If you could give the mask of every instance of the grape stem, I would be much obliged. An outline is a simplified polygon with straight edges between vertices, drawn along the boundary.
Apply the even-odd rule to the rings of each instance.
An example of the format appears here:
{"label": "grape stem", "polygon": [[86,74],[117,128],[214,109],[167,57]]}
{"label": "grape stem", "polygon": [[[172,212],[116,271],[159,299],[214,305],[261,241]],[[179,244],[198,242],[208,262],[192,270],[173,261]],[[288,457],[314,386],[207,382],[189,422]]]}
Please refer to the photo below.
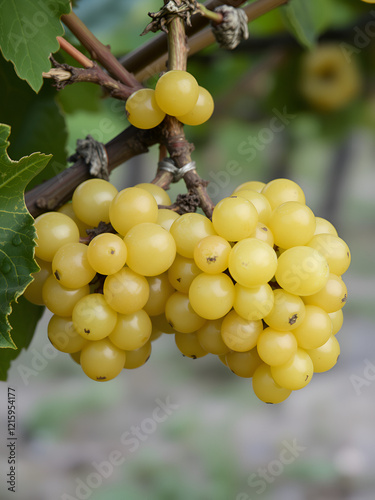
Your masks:
{"label": "grape stem", "polygon": [[111,52],[109,47],[101,43],[77,16],[74,12],[61,16],[62,21],[90,53],[93,60],[98,61],[111,75],[122,83],[136,90],[142,87],[138,80],[129,72],[125,68],[116,58]]}
{"label": "grape stem", "polygon": [[[167,59],[167,37],[165,33],[161,33],[130,53],[120,59],[120,62],[140,80],[147,78],[165,69],[165,63]],[[215,42],[215,38],[210,27],[205,27],[210,23],[208,19],[196,13],[192,18],[192,27],[186,29],[188,37],[189,57]],[[257,0],[243,7],[249,21],[256,19],[280,6],[287,4],[289,0]],[[234,0],[218,1],[212,0],[204,4],[205,8],[213,10],[218,5],[225,4],[238,7],[245,2],[242,0]]]}
{"label": "grape stem", "polygon": [[[167,115],[163,123],[163,130],[164,132],[162,141],[165,145],[171,158],[173,159],[177,167],[181,168],[192,161],[191,156],[194,146],[186,140],[183,125],[177,118]],[[168,25],[168,68],[171,70],[186,70],[188,48],[186,44],[185,28],[184,21],[181,17],[174,15]],[[198,197],[202,209],[207,217],[211,218],[214,204],[208,195],[206,190],[207,182],[201,179],[195,169],[188,172],[184,175],[184,180],[189,193]],[[153,181],[157,185],[164,185],[166,188],[172,180],[172,174],[164,171],[160,174],[160,170]],[[176,5],[180,5],[181,0],[175,0]]]}
{"label": "grape stem", "polygon": [[205,5],[198,3],[197,5],[197,9],[201,14],[201,15],[205,17],[209,20],[216,24],[221,24],[223,20],[223,16],[221,13],[213,11],[207,8]]}
{"label": "grape stem", "polygon": [[103,70],[96,63],[92,63],[91,67],[81,68],[74,67],[64,63],[59,63],[50,55],[50,59],[53,65],[50,71],[43,73],[43,78],[51,78],[54,82],[56,89],[61,90],[72,83],[85,82],[94,83],[99,85],[108,92],[111,97],[126,101],[129,96],[134,92],[134,89],[123,84],[109,75]]}

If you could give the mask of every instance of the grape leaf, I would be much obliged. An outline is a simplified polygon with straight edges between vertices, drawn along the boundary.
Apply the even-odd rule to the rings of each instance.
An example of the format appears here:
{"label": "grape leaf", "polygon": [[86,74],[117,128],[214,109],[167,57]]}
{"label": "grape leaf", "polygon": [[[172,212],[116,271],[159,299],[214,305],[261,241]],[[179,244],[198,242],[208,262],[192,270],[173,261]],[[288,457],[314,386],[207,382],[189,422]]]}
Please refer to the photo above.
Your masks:
{"label": "grape leaf", "polygon": [[313,20],[313,9],[312,4],[315,3],[308,0],[290,0],[288,4],[280,8],[284,23],[288,29],[304,47],[311,48],[315,45],[317,35],[315,26]]}
{"label": "grape leaf", "polygon": [[66,160],[67,154],[65,149],[67,140],[67,133],[64,118],[61,111],[61,107],[56,102],[56,91],[48,81],[36,95],[26,82],[17,77],[10,62],[5,61],[0,53],[0,76],[1,86],[0,99],[1,121],[11,126],[12,138],[7,154],[12,158],[19,158],[26,155],[31,151],[42,151],[48,154],[53,154],[53,158],[42,172],[33,178],[27,187],[28,190],[55,175],[66,168]]}
{"label": "grape leaf", "polygon": [[5,381],[7,380],[7,375],[11,362],[20,355],[21,350],[28,347],[33,337],[37,322],[39,321],[44,311],[44,307],[35,305],[29,302],[22,296],[18,298],[18,302],[13,304],[12,313],[9,318],[12,328],[12,338],[17,346],[17,349],[0,349],[0,380]]}
{"label": "grape leaf", "polygon": [[40,153],[34,153],[17,161],[13,161],[8,157],[7,150],[9,144],[8,139],[10,132],[10,126],[0,123],[0,348],[6,348],[17,349],[10,335],[11,329],[8,318],[12,310],[11,303],[17,299],[32,280],[30,274],[37,271],[38,267],[33,258],[35,231],[33,224],[33,219],[27,210],[24,200],[24,189],[32,177],[45,167],[51,157]]}
{"label": "grape leaf", "polygon": [[59,17],[70,12],[70,0],[0,0],[0,47],[5,59],[13,62],[17,75],[22,79],[26,80],[35,92],[39,91],[43,83],[42,73],[50,69],[49,55],[60,48],[56,37],[65,33]]}

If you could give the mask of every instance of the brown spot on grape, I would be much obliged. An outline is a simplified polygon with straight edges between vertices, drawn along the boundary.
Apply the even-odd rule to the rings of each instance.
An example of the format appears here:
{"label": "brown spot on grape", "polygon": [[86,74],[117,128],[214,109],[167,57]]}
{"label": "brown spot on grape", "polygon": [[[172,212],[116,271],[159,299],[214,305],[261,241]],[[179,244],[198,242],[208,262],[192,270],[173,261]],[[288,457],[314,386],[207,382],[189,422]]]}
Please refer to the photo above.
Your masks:
{"label": "brown spot on grape", "polygon": [[150,359],[151,355],[149,355],[145,361],[145,363]]}
{"label": "brown spot on grape", "polygon": [[305,381],[307,381],[309,377],[309,375],[306,375]]}
{"label": "brown spot on grape", "polygon": [[262,226],[261,229],[266,232],[268,231],[268,228],[264,226]]}
{"label": "brown spot on grape", "polygon": [[85,327],[84,331],[86,334],[90,334],[91,333],[90,329],[86,329]]}
{"label": "brown spot on grape", "polygon": [[181,282],[181,278],[180,277],[176,279],[178,282]]}
{"label": "brown spot on grape", "polygon": [[111,255],[114,255],[115,254],[115,250],[113,249],[111,249],[110,252]]}
{"label": "brown spot on grape", "polygon": [[345,294],[341,300],[342,303],[346,303],[347,299],[347,294]]}
{"label": "brown spot on grape", "polygon": [[216,262],[217,256],[213,256],[211,257],[207,257],[207,262]]}
{"label": "brown spot on grape", "polygon": [[288,321],[290,325],[291,325],[295,324],[298,318],[298,314],[296,314],[292,315],[289,319],[289,321]]}
{"label": "brown spot on grape", "polygon": [[349,258],[350,257],[350,253],[348,251],[347,253],[347,257]]}
{"label": "brown spot on grape", "polygon": [[97,376],[96,379],[99,380],[106,380],[107,377],[103,376]]}
{"label": "brown spot on grape", "polygon": [[192,360],[193,359],[197,359],[197,356],[193,354],[194,355],[191,355]]}
{"label": "brown spot on grape", "polygon": [[61,279],[60,276],[59,272],[56,270],[54,273],[54,275],[57,280],[60,280]]}

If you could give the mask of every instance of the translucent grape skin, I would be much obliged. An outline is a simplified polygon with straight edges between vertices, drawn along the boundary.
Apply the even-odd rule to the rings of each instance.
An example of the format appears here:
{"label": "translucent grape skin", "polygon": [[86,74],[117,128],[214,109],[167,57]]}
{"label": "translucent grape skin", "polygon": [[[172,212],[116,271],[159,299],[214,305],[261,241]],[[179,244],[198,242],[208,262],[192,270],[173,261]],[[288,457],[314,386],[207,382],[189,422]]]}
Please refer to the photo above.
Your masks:
{"label": "translucent grape skin", "polygon": [[57,212],[47,212],[37,217],[34,222],[34,226],[37,234],[35,253],[35,256],[45,261],[51,262],[57,250],[67,243],[79,241],[79,229],[73,220],[65,214]]}
{"label": "translucent grape skin", "polygon": [[115,327],[117,320],[117,314],[107,303],[103,295],[99,293],[94,293],[84,297],[77,302],[72,312],[72,318],[74,327],[81,336],[87,340],[94,341],[100,340],[108,336]]}
{"label": "translucent grape skin", "polygon": [[135,92],[127,99],[126,106],[127,117],[130,123],[134,126],[141,129],[149,129],[155,127],[161,123],[165,116],[165,112],[160,109],[155,98],[155,90],[143,88]]}
{"label": "translucent grape skin", "polygon": [[199,86],[198,88],[199,92],[197,101],[191,111],[183,115],[177,116],[178,120],[187,125],[194,125],[192,126],[200,125],[206,122],[211,116],[214,110],[214,102],[212,97],[210,93],[204,88]]}
{"label": "translucent grape skin", "polygon": [[124,240],[127,250],[127,265],[134,271],[144,276],[155,276],[167,271],[175,259],[176,253],[176,244],[170,232],[166,230],[156,223],[141,223],[131,228],[127,233]]}
{"label": "translucent grape skin", "polygon": [[67,243],[58,250],[54,256],[52,263],[52,269],[54,277],[64,286],[70,288],[79,288],[88,284],[95,277],[96,272],[90,265],[87,255],[88,249],[86,245],[82,243]]}
{"label": "translucent grape skin", "polygon": [[258,220],[258,213],[252,203],[246,199],[236,194],[221,200],[214,208],[212,216],[212,221],[215,232],[228,241],[238,241],[249,237],[255,231]]}
{"label": "translucent grape skin", "polygon": [[177,346],[180,351],[184,356],[189,357],[195,359],[206,356],[208,353],[203,348],[200,344],[195,332],[189,333],[181,333],[177,332],[175,335],[175,342]]}
{"label": "translucent grape skin", "polygon": [[298,390],[306,386],[311,381],[314,369],[313,362],[307,352],[298,347],[296,352],[288,361],[283,364],[275,366],[271,366],[271,374],[276,383],[282,387],[292,390]]}
{"label": "translucent grape skin", "polygon": [[290,395],[292,391],[291,389],[288,389],[277,384],[274,379],[271,372],[271,368],[267,364],[263,363],[257,367],[253,375],[252,380],[252,384],[255,395],[262,401],[266,403],[276,404],[281,402],[287,399]]}
{"label": "translucent grape skin", "polygon": [[104,233],[96,236],[89,243],[87,250],[87,256],[90,266],[98,273],[105,275],[109,275],[118,272],[125,264],[127,256],[127,249],[123,239],[117,235],[110,233]]}
{"label": "translucent grape skin", "polygon": [[111,380],[120,374],[125,365],[126,353],[114,345],[107,339],[103,339],[92,342],[88,342],[82,349],[80,357],[80,364],[85,374],[90,378],[96,381],[101,382]]}
{"label": "translucent grape skin", "polygon": [[170,70],[160,77],[155,86],[155,97],[158,105],[166,114],[173,116],[182,116],[192,111],[197,102],[199,95],[199,87],[195,78],[188,72],[180,70]]}
{"label": "translucent grape skin", "polygon": [[86,224],[90,226],[95,227],[102,221],[108,224],[109,220],[109,208],[110,204],[119,191],[109,182],[102,179],[90,179],[80,184],[75,190],[72,197],[73,210],[78,218]]}
{"label": "translucent grape skin", "polygon": [[170,232],[176,243],[177,252],[184,257],[193,259],[195,245],[204,237],[216,234],[212,222],[206,217],[197,213],[187,213],[182,215],[174,221],[170,228]]}
{"label": "translucent grape skin", "polygon": [[214,274],[200,273],[192,282],[189,289],[189,298],[191,306],[198,315],[206,319],[213,320],[218,319],[226,315],[232,308],[234,301],[234,286],[230,277],[224,273]]}

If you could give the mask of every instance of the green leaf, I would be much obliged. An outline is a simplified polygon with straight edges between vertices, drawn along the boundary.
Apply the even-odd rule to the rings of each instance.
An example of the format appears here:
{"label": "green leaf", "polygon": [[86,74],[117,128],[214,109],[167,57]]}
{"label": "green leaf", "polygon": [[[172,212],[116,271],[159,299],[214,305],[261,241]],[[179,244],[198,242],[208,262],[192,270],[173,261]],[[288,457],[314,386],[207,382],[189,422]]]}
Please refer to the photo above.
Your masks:
{"label": "green leaf", "polygon": [[10,160],[7,153],[7,149],[9,145],[8,138],[11,131],[8,125],[0,124],[0,348],[10,348],[15,349],[16,347],[10,335],[10,326],[8,317],[12,310],[11,303],[17,299],[32,280],[30,274],[37,271],[38,267],[33,258],[35,243],[35,230],[33,224],[33,219],[27,210],[24,200],[24,190],[30,179],[40,171],[48,163],[50,156],[34,152],[31,156],[21,158],[18,162]]}
{"label": "green leaf", "polygon": [[0,349],[0,380],[5,381],[7,380],[7,374],[12,361],[18,357],[22,349],[26,349],[29,345],[33,337],[36,326],[42,315],[45,307],[35,305],[29,302],[22,296],[18,299],[18,302],[13,304],[13,310],[9,319],[12,326],[12,337],[18,348],[16,349]]}
{"label": "green leaf", "polygon": [[313,8],[311,0],[290,0],[288,4],[280,9],[285,25],[301,44],[307,48],[312,48],[316,42],[316,38],[317,34],[313,19]]}
{"label": "green leaf", "polygon": [[0,0],[0,47],[5,59],[13,62],[17,75],[22,79],[26,80],[35,92],[39,91],[43,83],[42,73],[50,69],[49,55],[59,49],[59,44],[55,37],[63,35],[64,31],[59,17],[70,12],[70,0]]}
{"label": "green leaf", "polygon": [[18,158],[25,156],[31,151],[41,151],[47,154],[53,154],[53,158],[42,172],[32,179],[31,183],[27,186],[28,190],[60,172],[66,168],[66,151],[67,133],[64,118],[56,101],[57,92],[48,81],[37,95],[35,94],[26,82],[19,79],[14,72],[11,64],[0,56],[0,76],[1,86],[0,99],[1,121],[10,125],[12,132],[12,139],[8,151],[9,157]]}

